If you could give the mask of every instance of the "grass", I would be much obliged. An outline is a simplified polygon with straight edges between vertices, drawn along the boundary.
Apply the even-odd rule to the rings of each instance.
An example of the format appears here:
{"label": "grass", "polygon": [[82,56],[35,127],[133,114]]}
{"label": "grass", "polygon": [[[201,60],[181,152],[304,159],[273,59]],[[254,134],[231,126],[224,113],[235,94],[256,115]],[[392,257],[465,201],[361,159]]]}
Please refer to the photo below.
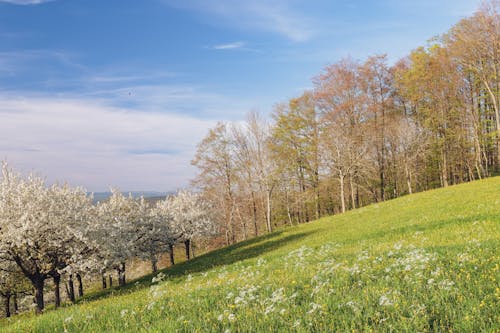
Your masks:
{"label": "grass", "polygon": [[212,252],[166,270],[154,278],[149,276],[131,283],[110,297],[104,293],[96,293],[77,305],[46,313],[40,316],[24,316],[0,321],[0,331],[5,332],[220,332],[256,332],[373,331],[500,332],[499,246],[500,242],[500,177],[408,196],[280,231]]}

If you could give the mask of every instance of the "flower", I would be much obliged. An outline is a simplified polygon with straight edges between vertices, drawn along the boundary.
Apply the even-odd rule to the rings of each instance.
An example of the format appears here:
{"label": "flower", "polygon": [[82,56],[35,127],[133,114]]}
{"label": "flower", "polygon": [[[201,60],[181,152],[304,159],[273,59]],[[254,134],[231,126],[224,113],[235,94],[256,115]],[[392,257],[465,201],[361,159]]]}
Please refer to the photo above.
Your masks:
{"label": "flower", "polygon": [[392,306],[394,304],[392,300],[387,297],[386,295],[382,295],[379,299],[379,305],[382,306]]}

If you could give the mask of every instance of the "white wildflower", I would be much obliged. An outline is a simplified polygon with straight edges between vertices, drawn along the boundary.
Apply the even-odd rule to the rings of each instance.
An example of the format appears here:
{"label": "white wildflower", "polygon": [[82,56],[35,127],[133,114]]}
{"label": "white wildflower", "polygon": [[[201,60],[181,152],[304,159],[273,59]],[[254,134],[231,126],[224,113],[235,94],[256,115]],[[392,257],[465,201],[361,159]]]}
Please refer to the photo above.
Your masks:
{"label": "white wildflower", "polygon": [[454,286],[455,283],[452,281],[448,280],[444,280],[440,282],[439,283],[438,285],[440,289],[445,290],[451,290],[452,286]]}
{"label": "white wildflower", "polygon": [[166,277],[166,275],[162,272],[158,273],[154,278],[153,276],[152,283],[155,283],[163,281]]}
{"label": "white wildflower", "polygon": [[392,300],[387,297],[386,295],[382,295],[379,299],[379,305],[382,306],[392,306],[394,304]]}
{"label": "white wildflower", "polygon": [[314,303],[313,302],[311,303],[310,304],[311,309],[306,313],[311,314],[312,314],[317,311],[321,309],[323,307],[320,304]]}
{"label": "white wildflower", "polygon": [[156,303],[156,302],[153,301],[149,303],[146,307],[147,310],[150,311],[153,309]]}

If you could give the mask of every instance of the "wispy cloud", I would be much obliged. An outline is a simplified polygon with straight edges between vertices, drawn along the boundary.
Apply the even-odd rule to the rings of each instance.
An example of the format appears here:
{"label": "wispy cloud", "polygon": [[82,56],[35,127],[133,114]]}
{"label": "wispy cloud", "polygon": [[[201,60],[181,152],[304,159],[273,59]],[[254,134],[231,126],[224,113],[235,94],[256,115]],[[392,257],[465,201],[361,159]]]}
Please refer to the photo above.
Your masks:
{"label": "wispy cloud", "polygon": [[162,1],[172,7],[201,12],[221,19],[226,23],[239,28],[250,29],[256,29],[260,31],[271,32],[279,34],[293,41],[302,42],[311,38],[314,33],[312,21],[298,10],[293,8],[290,1],[280,0],[271,1],[263,0],[244,1],[222,0],[189,0],[183,1],[167,0]]}
{"label": "wispy cloud", "polygon": [[245,45],[245,43],[240,41],[236,42],[229,43],[223,44],[221,44],[213,46],[213,49],[220,50],[227,50],[240,49],[244,47]]}
{"label": "wispy cloud", "polygon": [[0,0],[0,3],[7,3],[17,5],[36,5],[54,1],[56,0]]}
{"label": "wispy cloud", "polygon": [[196,145],[215,122],[182,115],[156,112],[144,112],[135,109],[110,107],[99,102],[83,99],[60,99],[49,97],[2,95],[0,99],[0,113],[2,120],[0,124],[0,158],[6,158],[13,166],[26,172],[33,170],[46,175],[50,181],[59,180],[86,186],[91,190],[105,190],[107,185],[115,185],[127,190],[171,190],[188,184],[188,179],[193,175],[193,170],[189,165]]}
{"label": "wispy cloud", "polygon": [[39,72],[41,70],[39,66],[42,62],[45,66],[49,65],[74,69],[79,70],[85,70],[85,68],[74,59],[74,55],[69,52],[62,50],[40,49],[24,49],[26,50],[6,51],[0,52],[0,74],[14,74],[18,75],[24,71],[32,71],[36,68]]}
{"label": "wispy cloud", "polygon": [[[119,77],[107,76],[103,83],[83,77],[80,90],[52,93],[22,91],[0,92],[0,159],[7,159],[12,166],[24,172],[34,171],[46,175],[49,181],[66,181],[75,185],[82,185],[93,191],[102,191],[112,184],[126,190],[148,190],[167,191],[188,185],[196,171],[190,165],[196,146],[217,120],[229,120],[240,119],[244,113],[252,108],[252,102],[215,93],[196,86],[159,84],[139,84]],[[131,81],[142,74],[131,75]],[[90,88],[85,88],[85,82],[89,83]]]}
{"label": "wispy cloud", "polygon": [[83,80],[87,80],[91,82],[106,84],[107,83],[113,84],[114,83],[126,83],[144,81],[149,81],[154,80],[174,77],[178,75],[178,74],[171,72],[166,72],[156,71],[152,72],[144,71],[140,73],[120,73],[116,74],[110,73],[98,74],[84,77]]}

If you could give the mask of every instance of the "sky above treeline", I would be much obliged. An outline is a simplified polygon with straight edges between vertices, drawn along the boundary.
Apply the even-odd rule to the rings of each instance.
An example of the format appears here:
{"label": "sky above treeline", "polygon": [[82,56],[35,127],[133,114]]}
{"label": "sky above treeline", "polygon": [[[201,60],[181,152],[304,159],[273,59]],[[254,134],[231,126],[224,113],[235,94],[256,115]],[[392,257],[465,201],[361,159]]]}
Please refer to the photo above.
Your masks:
{"label": "sky above treeline", "polygon": [[195,172],[190,165],[197,144],[217,121],[240,121],[250,110],[269,115],[275,104],[300,95],[302,91],[312,87],[311,80],[325,66],[348,56],[362,60],[370,55],[387,53],[392,63],[436,35],[444,33],[461,18],[471,15],[479,5],[476,0],[313,0],[309,1],[289,0],[139,0],[0,0],[0,158],[22,173],[33,172],[46,176],[49,182],[59,181],[86,187],[90,191],[105,191],[112,185],[126,191],[171,191],[188,185]]}

